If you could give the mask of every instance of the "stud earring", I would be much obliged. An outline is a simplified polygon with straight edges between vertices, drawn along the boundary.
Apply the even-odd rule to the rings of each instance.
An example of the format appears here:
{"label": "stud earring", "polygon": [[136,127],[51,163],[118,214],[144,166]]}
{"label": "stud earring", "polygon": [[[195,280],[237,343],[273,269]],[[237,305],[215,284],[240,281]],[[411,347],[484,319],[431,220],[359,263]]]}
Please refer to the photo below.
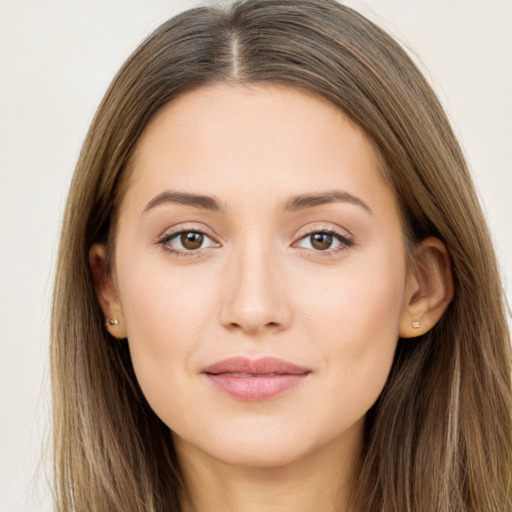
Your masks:
{"label": "stud earring", "polygon": [[111,318],[107,320],[107,324],[111,326],[116,325],[120,324],[119,323],[118,319],[114,318]]}
{"label": "stud earring", "polygon": [[416,329],[420,327],[420,321],[413,321],[412,323],[413,329],[414,327]]}

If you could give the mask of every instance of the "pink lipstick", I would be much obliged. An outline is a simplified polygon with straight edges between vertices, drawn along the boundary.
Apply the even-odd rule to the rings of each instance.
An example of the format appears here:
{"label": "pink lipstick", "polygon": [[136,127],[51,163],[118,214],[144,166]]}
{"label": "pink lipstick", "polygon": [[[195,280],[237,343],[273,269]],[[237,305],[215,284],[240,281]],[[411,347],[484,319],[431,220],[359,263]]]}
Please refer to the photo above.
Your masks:
{"label": "pink lipstick", "polygon": [[258,401],[268,399],[298,386],[312,370],[292,364],[287,361],[271,357],[265,357],[255,360],[242,357],[234,357],[217,362],[201,371],[217,389],[235,398],[245,401]]}

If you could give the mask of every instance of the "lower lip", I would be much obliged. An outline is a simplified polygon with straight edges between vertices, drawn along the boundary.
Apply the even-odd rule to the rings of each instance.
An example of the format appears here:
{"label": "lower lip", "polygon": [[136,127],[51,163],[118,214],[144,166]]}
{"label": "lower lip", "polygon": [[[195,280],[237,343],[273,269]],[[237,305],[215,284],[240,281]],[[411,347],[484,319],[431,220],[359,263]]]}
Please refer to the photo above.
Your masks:
{"label": "lower lip", "polygon": [[245,401],[259,401],[271,398],[296,387],[301,384],[308,374],[289,374],[266,376],[243,377],[226,374],[205,374],[217,389],[235,398]]}

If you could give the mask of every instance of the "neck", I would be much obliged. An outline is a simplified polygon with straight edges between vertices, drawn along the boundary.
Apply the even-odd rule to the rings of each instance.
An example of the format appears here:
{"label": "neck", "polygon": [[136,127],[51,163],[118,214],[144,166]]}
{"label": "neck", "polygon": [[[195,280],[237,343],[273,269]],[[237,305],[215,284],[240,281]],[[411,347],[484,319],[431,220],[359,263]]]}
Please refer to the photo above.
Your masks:
{"label": "neck", "polygon": [[186,442],[179,438],[174,439],[183,474],[189,493],[189,499],[183,498],[182,512],[262,512],[283,512],[292,510],[298,512],[349,512],[347,501],[350,488],[351,477],[361,444],[361,432],[357,431],[354,435],[358,442],[343,440],[337,440],[298,459],[276,467],[251,467],[226,464],[188,445],[182,450]]}

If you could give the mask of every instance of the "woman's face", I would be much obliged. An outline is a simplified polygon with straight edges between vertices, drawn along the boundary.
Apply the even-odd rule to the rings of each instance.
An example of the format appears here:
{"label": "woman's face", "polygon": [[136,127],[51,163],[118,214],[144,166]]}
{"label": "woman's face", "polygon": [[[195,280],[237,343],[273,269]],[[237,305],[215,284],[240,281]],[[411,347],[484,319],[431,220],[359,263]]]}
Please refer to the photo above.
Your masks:
{"label": "woman's face", "polygon": [[158,416],[171,428],[179,451],[200,453],[233,465],[277,466],[323,450],[356,447],[360,441],[364,416],[380,394],[388,375],[397,342],[407,280],[404,245],[396,199],[380,173],[377,155],[363,132],[326,101],[292,88],[266,85],[239,87],[217,84],[191,91],[164,106],[143,132],[130,165],[128,188],[121,207],[115,253],[115,280],[136,375],[147,400]]}

